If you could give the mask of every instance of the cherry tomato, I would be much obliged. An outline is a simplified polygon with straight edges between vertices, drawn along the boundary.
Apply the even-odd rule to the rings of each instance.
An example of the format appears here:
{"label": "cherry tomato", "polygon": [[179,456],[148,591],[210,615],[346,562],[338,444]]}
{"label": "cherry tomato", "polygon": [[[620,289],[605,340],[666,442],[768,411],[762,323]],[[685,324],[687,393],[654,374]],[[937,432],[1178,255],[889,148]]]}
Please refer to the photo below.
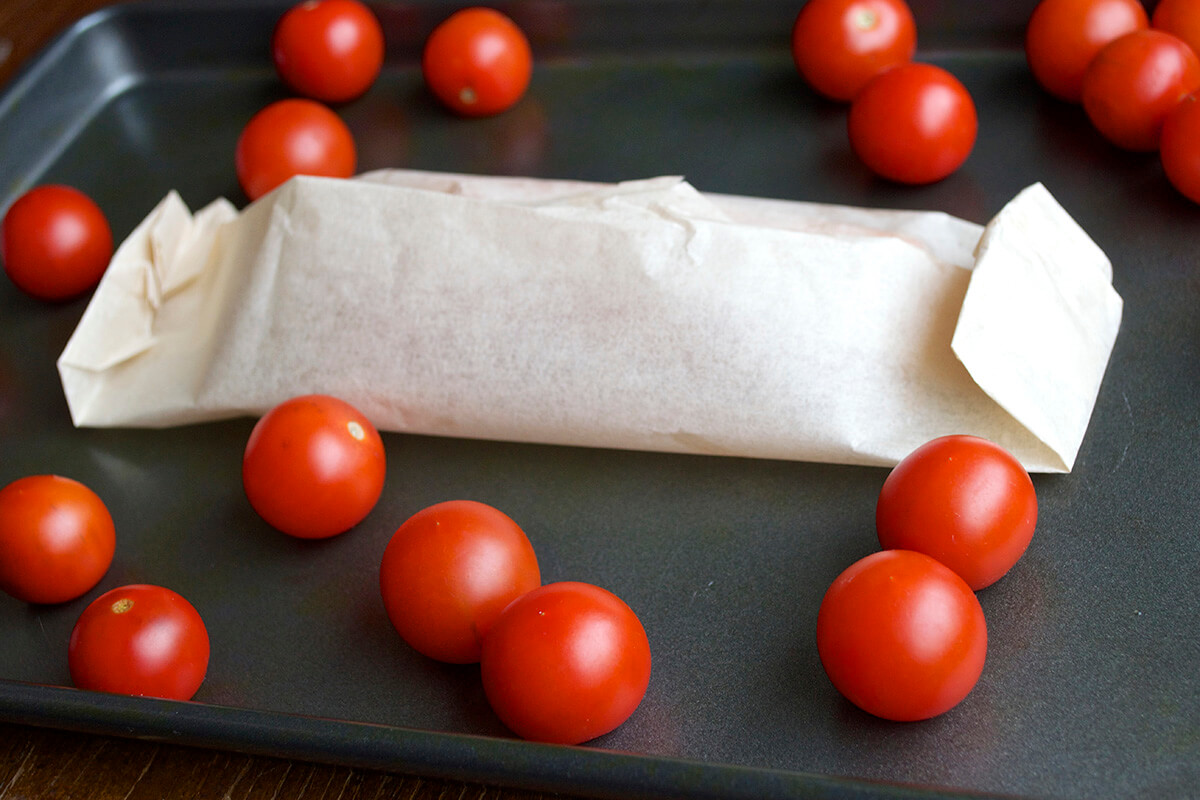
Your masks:
{"label": "cherry tomato", "polygon": [[972,589],[948,568],[924,554],[902,550],[884,550],[857,561],[837,577],[824,595],[818,614],[816,637],[820,660],[834,687],[853,704],[876,716],[895,721],[913,721],[938,716],[963,701],[978,681],[986,659],[987,635],[983,611]]}
{"label": "cherry tomato", "polygon": [[481,641],[502,610],[512,601],[541,584],[540,571],[534,550],[524,532],[511,518],[489,505],[472,501],[458,500],[440,503],[418,512],[401,525],[387,545],[381,564],[380,585],[386,611],[394,627],[413,648],[430,657],[450,663],[470,663],[480,661]]}
{"label": "cherry tomato", "polygon": [[913,451],[896,465],[883,484],[876,508],[876,528],[882,548],[913,550],[928,554],[953,570],[975,590],[989,586],[1009,571],[1027,549],[1036,527],[1038,508],[1036,493],[1028,473],[1007,450],[989,441],[973,436],[955,435],[936,438]]}
{"label": "cherry tomato", "polygon": [[304,395],[282,402],[260,418],[251,432],[243,457],[243,486],[251,506],[270,525],[291,536],[310,539],[326,538],[342,533],[362,521],[374,507],[382,492],[386,469],[386,457],[381,437],[369,420],[350,404],[326,395]]}
{"label": "cherry tomato", "polygon": [[473,7],[455,12],[435,28],[425,44],[422,61],[423,74],[432,93],[447,107],[464,116],[484,116],[499,113],[514,105],[525,93],[532,75],[532,52],[523,31],[507,16],[491,8]]}
{"label": "cherry tomato", "polygon": [[1200,88],[1200,60],[1183,41],[1168,33],[1152,29],[1126,34],[1103,48],[1093,61],[1084,76],[1082,98],[1084,109],[1096,129],[1108,140],[1119,147],[1135,151],[1152,151],[1158,148],[1164,118],[1184,97]]}
{"label": "cherry tomato", "polygon": [[791,44],[793,59],[800,74],[816,91],[834,100],[851,101],[871,77],[890,67],[911,61],[916,49],[916,25],[909,6],[902,0],[808,0],[800,11],[793,26]]}
{"label": "cherry tomato", "polygon": [[1179,103],[1168,115],[1163,124],[1160,146],[1160,156],[1167,178],[1177,190],[1196,203],[1200,203],[1200,94],[1192,94]]}
{"label": "cherry tomato", "polygon": [[276,69],[283,80],[297,92],[320,101],[334,103],[350,101],[368,90],[380,73],[385,53],[384,35],[378,19],[368,7],[357,0],[307,0],[289,9],[279,20],[272,37],[272,54]]}
{"label": "cherry tomato", "polygon": [[68,663],[72,681],[77,688],[104,692],[182,700],[192,699],[205,678],[210,655],[210,643],[206,628],[196,609],[184,598],[170,589],[149,585],[130,585],[114,589],[98,597],[82,613],[72,631],[68,648]]}
{"label": "cherry tomato", "polygon": [[93,588],[109,569],[115,552],[115,532],[113,520],[104,502],[91,489],[72,479],[51,475],[35,475],[16,480],[0,490],[0,589],[25,602],[45,604],[60,603],[77,598]]}
{"label": "cherry tomato", "polygon": [[909,63],[892,68],[871,79],[855,98],[850,107],[848,129],[851,146],[861,161],[876,174],[891,180],[908,184],[925,184],[943,179],[958,169],[968,157],[974,145],[978,126],[975,105],[967,89],[949,72],[936,66],[922,63]]}
{"label": "cherry tomato", "polygon": [[113,241],[110,226],[103,212],[87,195],[71,187],[59,185],[44,185],[30,190],[15,201],[5,215],[0,232],[0,251],[6,273],[15,285],[30,296],[47,301],[67,300],[93,288],[104,274],[113,253]]}
{"label": "cherry tomato", "polygon": [[1077,103],[1081,100],[1083,76],[1092,60],[1105,45],[1125,34],[1147,28],[1149,23],[1145,9],[1139,0],[1043,0],[1035,8],[1026,27],[1025,52],[1030,69],[1038,83],[1051,94],[1065,101]]}
{"label": "cherry tomato", "polygon": [[1200,4],[1193,0],[1159,0],[1151,19],[1151,27],[1173,34],[1189,45],[1194,52],[1200,55]]}
{"label": "cherry tomato", "polygon": [[239,183],[249,199],[255,200],[296,175],[312,175],[347,179],[355,173],[357,156],[352,133],[342,120],[329,108],[313,100],[291,98],[272,103],[254,115],[243,130],[236,145],[235,160]]}
{"label": "cherry tomato", "polygon": [[615,729],[630,717],[645,695],[651,671],[651,654],[646,632],[634,612],[619,598],[598,586],[576,582],[560,582],[539,587],[515,600],[501,614],[484,639],[480,667],[484,690],[491,706],[506,727],[525,739],[566,744],[580,744]]}

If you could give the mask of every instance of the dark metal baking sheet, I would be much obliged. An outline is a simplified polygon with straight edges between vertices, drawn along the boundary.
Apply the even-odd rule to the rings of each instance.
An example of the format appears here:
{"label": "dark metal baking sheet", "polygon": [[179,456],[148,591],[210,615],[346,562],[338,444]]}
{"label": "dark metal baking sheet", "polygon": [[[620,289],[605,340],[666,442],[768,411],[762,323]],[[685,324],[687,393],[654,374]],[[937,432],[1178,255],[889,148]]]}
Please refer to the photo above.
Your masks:
{"label": "dark metal baking sheet", "polygon": [[[297,542],[266,528],[243,500],[238,464],[252,419],[160,431],[72,430],[53,364],[87,301],[43,306],[0,281],[0,481],[51,471],[83,480],[106,499],[119,529],[116,562],[100,586],[79,601],[42,609],[0,596],[0,717],[10,720],[591,794],[641,797],[928,796],[981,793],[1064,798],[1194,796],[1200,783],[1200,535],[1200,491],[1194,478],[1200,446],[1200,209],[1172,193],[1154,157],[1117,152],[1089,130],[1080,111],[1045,97],[1030,80],[1019,45],[1032,0],[1006,5],[915,1],[923,57],[954,70],[976,96],[981,137],[964,169],[933,187],[902,188],[871,178],[848,153],[843,108],[816,98],[793,73],[786,41],[798,2],[528,1],[504,5],[531,33],[539,60],[530,93],[514,110],[486,121],[446,115],[423,91],[418,65],[420,43],[450,3],[377,3],[390,43],[385,74],[365,97],[338,109],[358,136],[362,168],[396,167],[611,180],[681,173],[702,190],[890,207],[940,209],[983,223],[1026,184],[1041,180],[1112,258],[1126,316],[1074,473],[1035,478],[1042,511],[1032,547],[1010,576],[980,593],[991,641],[982,681],[963,704],[931,722],[892,725],[859,712],[838,696],[821,671],[812,635],[822,592],[842,568],[874,549],[873,506],[885,469],[584,449],[385,434],[390,469],[382,502],[361,526],[329,542]],[[284,2],[176,2],[108,8],[73,27],[24,68],[0,97],[0,210],[36,182],[67,181],[95,197],[122,238],[170,188],[195,208],[222,194],[241,204],[231,156],[241,126],[258,107],[285,94],[271,70],[266,41]],[[534,541],[546,580],[583,579],[612,588],[640,614],[654,647],[654,675],[643,705],[622,728],[582,748],[550,747],[511,739],[488,709],[475,667],[438,665],[411,652],[389,628],[377,595],[377,563],[393,528],[421,506],[458,496],[490,502],[515,517]],[[192,704],[96,695],[67,688],[66,637],[83,606],[101,591],[129,582],[158,582],[184,593],[204,615],[215,647],[207,680]]]}

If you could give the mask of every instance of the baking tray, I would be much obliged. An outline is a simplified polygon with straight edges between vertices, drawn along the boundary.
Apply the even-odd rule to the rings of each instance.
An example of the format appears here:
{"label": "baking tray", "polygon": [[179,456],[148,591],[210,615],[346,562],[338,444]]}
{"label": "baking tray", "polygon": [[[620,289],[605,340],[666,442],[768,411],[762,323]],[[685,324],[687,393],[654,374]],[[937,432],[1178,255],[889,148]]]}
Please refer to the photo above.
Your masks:
{"label": "baking tray", "polygon": [[[362,169],[389,167],[612,180],[681,173],[702,190],[896,208],[939,209],[983,223],[1024,186],[1041,180],[1112,258],[1126,316],[1073,474],[1035,477],[1041,512],[1035,541],[1010,575],[979,594],[989,625],[989,656],[980,684],[958,708],[925,723],[893,724],[867,716],[840,698],[823,674],[814,647],[815,616],[823,591],[842,568],[876,548],[873,509],[886,469],[560,447],[385,434],[390,467],[382,502],[357,529],[327,542],[299,542],[270,530],[247,505],[240,486],[240,457],[253,419],[162,430],[73,430],[53,365],[87,301],[44,306],[0,280],[0,482],[51,471],[83,480],[106,500],[119,530],[116,560],[101,584],[81,600],[35,608],[0,596],[0,719],[594,796],[683,797],[936,797],[983,794],[1068,798],[1194,796],[1200,783],[1200,579],[1200,492],[1195,477],[1200,447],[1200,210],[1171,191],[1154,156],[1117,152],[1089,129],[1079,109],[1050,100],[1031,81],[1019,47],[1032,2],[980,4],[915,0],[921,58],[951,68],[975,95],[981,138],[964,168],[940,184],[910,189],[872,178],[849,154],[843,107],[818,99],[796,76],[786,48],[798,2],[532,1],[503,5],[530,33],[538,60],[530,92],[514,110],[487,120],[461,120],[442,111],[423,90],[418,65],[422,39],[453,6],[437,2],[375,4],[390,43],[385,73],[366,96],[338,109],[357,135]],[[266,41],[286,2],[188,2],[112,6],[78,23],[27,64],[0,96],[0,210],[37,182],[69,182],[96,198],[120,239],[172,188],[195,208],[220,195],[244,205],[231,159],[239,129],[257,108],[286,95],[271,69]],[[422,506],[459,496],[489,502],[516,518],[536,546],[545,580],[580,579],[609,587],[637,610],[651,639],[655,667],[646,699],[625,726],[582,747],[546,746],[512,739],[488,709],[475,667],[437,664],[411,652],[387,624],[377,592],[377,565],[394,527]],[[70,689],[65,643],[78,613],[100,592],[132,581],[167,584],[189,598],[204,615],[214,646],[208,678],[191,704],[93,694]]]}

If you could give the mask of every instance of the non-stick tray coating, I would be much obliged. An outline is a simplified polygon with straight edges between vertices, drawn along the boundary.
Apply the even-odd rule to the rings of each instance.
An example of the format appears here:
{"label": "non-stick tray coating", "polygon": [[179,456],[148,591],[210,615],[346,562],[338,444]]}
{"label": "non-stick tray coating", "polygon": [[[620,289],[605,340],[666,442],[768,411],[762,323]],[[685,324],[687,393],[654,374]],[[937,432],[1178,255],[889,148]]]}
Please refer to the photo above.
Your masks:
{"label": "non-stick tray coating", "polygon": [[[106,500],[119,530],[116,562],[97,590],[66,605],[37,609],[0,595],[0,716],[9,720],[589,794],[626,797],[927,796],[979,793],[1068,798],[1193,796],[1200,783],[1200,492],[1195,479],[1200,451],[1200,209],[1172,191],[1155,157],[1118,152],[1089,128],[1081,110],[1048,98],[1031,80],[1020,46],[1032,0],[992,7],[915,0],[921,58],[949,68],[972,90],[980,113],[980,139],[964,168],[940,184],[909,189],[874,179],[850,155],[843,107],[817,98],[795,75],[787,45],[798,2],[526,1],[504,6],[530,33],[538,61],[529,94],[510,112],[485,120],[456,119],[437,106],[422,85],[418,55],[425,34],[455,6],[442,2],[376,4],[390,47],[384,74],[365,97],[337,109],[357,136],[362,170],[386,167],[608,180],[679,174],[706,191],[898,208],[939,209],[983,224],[1024,186],[1040,180],[1111,257],[1126,316],[1074,472],[1035,478],[1041,510],[1033,545],[1012,573],[979,595],[989,623],[989,656],[981,682],[961,706],[929,722],[896,725],[867,716],[839,697],[822,672],[813,640],[817,608],[828,583],[852,561],[876,549],[873,509],[886,469],[598,450],[385,434],[389,472],[382,502],[361,526],[328,542],[298,542],[267,528],[245,502],[239,462],[253,419],[166,430],[73,430],[53,365],[87,301],[43,306],[0,281],[0,483],[51,471],[84,481]],[[35,183],[69,182],[103,206],[120,239],[172,188],[195,208],[221,195],[244,205],[233,170],[234,143],[248,117],[285,93],[270,64],[268,35],[287,2],[167,2],[111,7],[74,26],[25,67],[0,97],[0,210]],[[377,590],[378,561],[394,528],[422,506],[461,496],[494,504],[522,524],[538,552],[544,579],[593,581],[619,594],[641,615],[654,651],[654,673],[644,704],[622,728],[579,749],[513,740],[488,709],[475,668],[436,664],[409,650],[388,625]],[[65,643],[76,617],[100,591],[134,581],[169,585],[193,602],[207,622],[214,650],[207,681],[191,704],[98,695],[70,690]]]}

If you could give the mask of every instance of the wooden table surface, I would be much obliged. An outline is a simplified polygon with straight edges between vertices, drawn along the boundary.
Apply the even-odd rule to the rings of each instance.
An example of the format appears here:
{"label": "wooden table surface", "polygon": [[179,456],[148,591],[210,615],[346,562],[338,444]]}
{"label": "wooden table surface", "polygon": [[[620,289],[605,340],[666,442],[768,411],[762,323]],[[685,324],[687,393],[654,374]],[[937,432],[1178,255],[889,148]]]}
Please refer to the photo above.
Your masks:
{"label": "wooden table surface", "polygon": [[[196,748],[0,723],[0,800],[19,800],[56,797],[84,800],[158,800],[168,798],[258,798],[324,800],[339,798],[402,798],[409,800],[546,800],[563,796],[452,781],[432,780],[413,775],[393,774]],[[112,0],[0,0],[0,87],[7,83],[23,63],[66,26]]]}

